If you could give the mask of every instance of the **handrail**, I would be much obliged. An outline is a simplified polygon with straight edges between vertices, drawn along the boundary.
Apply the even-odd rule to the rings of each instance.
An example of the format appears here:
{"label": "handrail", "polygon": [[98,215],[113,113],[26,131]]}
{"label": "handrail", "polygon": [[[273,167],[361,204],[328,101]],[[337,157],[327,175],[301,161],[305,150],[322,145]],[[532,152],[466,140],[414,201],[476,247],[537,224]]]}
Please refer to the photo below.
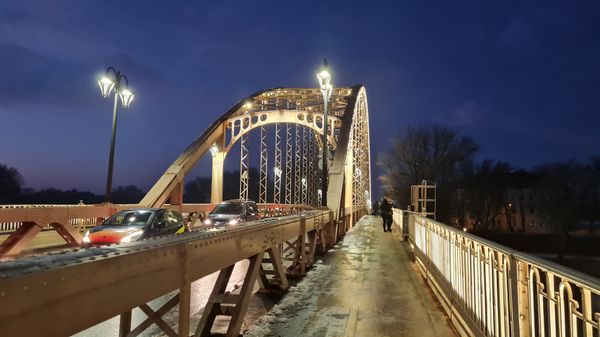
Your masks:
{"label": "handrail", "polygon": [[408,219],[409,237],[416,262],[458,330],[465,336],[516,336],[520,337],[539,336],[565,337],[570,336],[600,336],[600,279],[529,254],[515,250],[422,216],[417,213],[394,209],[395,215]]}

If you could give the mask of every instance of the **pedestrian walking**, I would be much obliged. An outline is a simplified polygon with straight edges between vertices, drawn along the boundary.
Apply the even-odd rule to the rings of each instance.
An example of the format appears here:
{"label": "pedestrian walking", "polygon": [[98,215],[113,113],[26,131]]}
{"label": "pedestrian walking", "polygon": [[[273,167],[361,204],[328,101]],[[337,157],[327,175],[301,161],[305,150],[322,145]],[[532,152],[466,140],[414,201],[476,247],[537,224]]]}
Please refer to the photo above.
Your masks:
{"label": "pedestrian walking", "polygon": [[392,204],[388,202],[388,201],[385,197],[381,205],[381,213],[383,221],[383,226],[384,232],[391,232],[392,216]]}

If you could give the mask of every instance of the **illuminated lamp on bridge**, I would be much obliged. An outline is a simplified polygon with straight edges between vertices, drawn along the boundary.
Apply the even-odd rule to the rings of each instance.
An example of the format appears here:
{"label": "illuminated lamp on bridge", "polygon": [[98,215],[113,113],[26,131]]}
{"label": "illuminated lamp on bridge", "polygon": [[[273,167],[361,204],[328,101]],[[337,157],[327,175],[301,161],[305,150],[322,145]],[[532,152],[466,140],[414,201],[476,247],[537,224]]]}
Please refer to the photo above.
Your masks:
{"label": "illuminated lamp on bridge", "polygon": [[[333,89],[331,82],[332,77],[328,65],[327,60],[325,59],[323,68],[317,75],[319,82],[321,92],[323,96],[323,102],[324,106],[323,111],[323,115],[322,156],[322,191],[327,191],[327,179],[328,175],[327,164],[327,154],[328,146],[327,148],[328,125],[328,105]],[[327,194],[321,196],[321,198],[323,207],[327,205]]]}
{"label": "illuminated lamp on bridge", "polygon": [[[117,121],[117,112],[119,97],[122,105],[125,109],[129,107],[135,95],[128,87],[128,77],[112,67],[108,67],[106,70],[104,75],[99,76],[98,80],[98,84],[101,90],[101,94],[104,98],[108,98],[114,92],[113,118],[112,129],[112,133],[108,169],[105,198],[105,202],[110,202],[112,189],[112,181],[114,162],[114,156]],[[121,86],[121,80],[125,83],[124,87]]]}

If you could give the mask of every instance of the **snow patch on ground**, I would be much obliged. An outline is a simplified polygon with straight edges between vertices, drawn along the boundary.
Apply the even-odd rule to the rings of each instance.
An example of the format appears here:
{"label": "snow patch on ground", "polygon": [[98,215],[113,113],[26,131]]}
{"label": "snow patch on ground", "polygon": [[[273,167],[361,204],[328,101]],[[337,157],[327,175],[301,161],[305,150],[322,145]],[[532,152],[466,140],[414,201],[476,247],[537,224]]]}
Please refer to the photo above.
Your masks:
{"label": "snow patch on ground", "polygon": [[[329,265],[318,260],[300,283],[296,286],[292,286],[282,300],[271,309],[268,313],[256,320],[250,328],[243,335],[247,337],[311,336],[323,335],[332,330],[343,331],[350,312],[341,308],[321,308],[320,315],[325,315],[330,319],[316,321],[308,328],[300,323],[310,321],[316,310],[319,296],[315,296],[315,289],[322,289],[324,284],[329,284],[343,276],[337,274],[335,265]],[[342,254],[343,260],[337,263],[348,264],[355,264],[362,263],[361,255],[369,252],[364,236],[349,234],[357,227],[353,227],[346,235],[343,242],[337,244],[327,252],[335,254]],[[356,226],[366,226],[368,231],[376,220],[372,217],[366,216]],[[328,293],[322,293],[323,296],[332,295]],[[345,277],[352,277],[351,273]],[[287,331],[282,335],[280,331]]]}
{"label": "snow patch on ground", "polygon": [[285,326],[290,318],[302,317],[302,320],[306,319],[314,312],[317,299],[314,296],[313,290],[325,279],[329,278],[332,271],[331,266],[325,265],[320,259],[297,286],[290,287],[289,291],[279,303],[277,304],[265,315],[256,320],[253,325],[244,335],[250,337],[260,337],[271,336],[272,330],[272,326]]}

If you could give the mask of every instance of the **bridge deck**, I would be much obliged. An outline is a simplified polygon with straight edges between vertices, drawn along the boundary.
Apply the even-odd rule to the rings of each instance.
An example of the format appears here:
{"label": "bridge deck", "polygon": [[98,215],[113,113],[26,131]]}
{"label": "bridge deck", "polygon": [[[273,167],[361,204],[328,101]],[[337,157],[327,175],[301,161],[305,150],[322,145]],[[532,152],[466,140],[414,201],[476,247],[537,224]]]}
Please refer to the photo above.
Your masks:
{"label": "bridge deck", "polygon": [[295,287],[269,313],[258,320],[244,336],[313,336],[317,337],[384,336],[455,336],[447,318],[420,276],[416,273],[401,241],[398,232],[383,233],[381,217],[366,216],[346,236],[343,242],[337,246]]}

